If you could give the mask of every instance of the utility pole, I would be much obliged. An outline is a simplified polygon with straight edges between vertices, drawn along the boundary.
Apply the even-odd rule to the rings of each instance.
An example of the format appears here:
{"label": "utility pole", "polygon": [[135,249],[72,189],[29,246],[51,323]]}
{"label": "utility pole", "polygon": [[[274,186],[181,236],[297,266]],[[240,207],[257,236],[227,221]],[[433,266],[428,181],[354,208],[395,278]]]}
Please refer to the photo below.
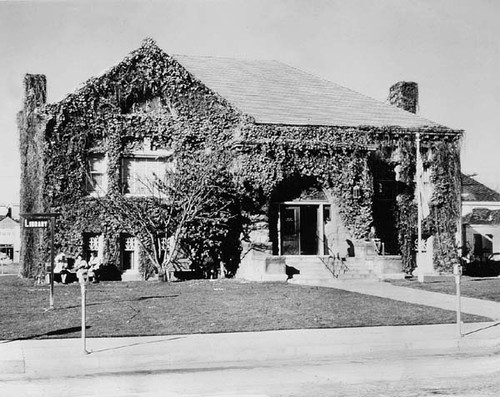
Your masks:
{"label": "utility pole", "polygon": [[[417,174],[417,181],[416,185],[417,193],[417,249],[417,266],[419,266],[418,261],[420,258],[422,251],[422,216],[423,218],[422,209],[422,205],[421,188],[422,190],[421,181],[421,176]],[[417,163],[421,161],[420,156],[421,156],[420,151],[420,132],[416,132],[416,153]],[[417,173],[420,172],[417,168]]]}

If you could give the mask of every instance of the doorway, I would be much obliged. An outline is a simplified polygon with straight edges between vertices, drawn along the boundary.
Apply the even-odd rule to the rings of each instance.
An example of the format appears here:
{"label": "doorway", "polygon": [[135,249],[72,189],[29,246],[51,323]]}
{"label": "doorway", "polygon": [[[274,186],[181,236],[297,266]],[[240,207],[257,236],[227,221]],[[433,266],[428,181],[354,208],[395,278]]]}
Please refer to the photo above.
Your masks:
{"label": "doorway", "polygon": [[280,205],[280,233],[280,255],[323,255],[324,246],[324,239],[318,236],[324,236],[324,223],[322,220],[326,205],[320,204],[289,204],[285,203]]}
{"label": "doorway", "polygon": [[121,259],[122,271],[138,271],[137,264],[137,250],[136,237],[129,235],[122,235],[121,240]]}

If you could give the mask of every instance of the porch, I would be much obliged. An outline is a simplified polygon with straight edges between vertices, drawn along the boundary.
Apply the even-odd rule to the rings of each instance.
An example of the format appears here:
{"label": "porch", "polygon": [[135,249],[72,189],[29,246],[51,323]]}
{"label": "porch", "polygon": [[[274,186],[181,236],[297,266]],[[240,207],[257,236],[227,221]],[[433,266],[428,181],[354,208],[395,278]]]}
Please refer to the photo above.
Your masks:
{"label": "porch", "polygon": [[315,284],[337,280],[343,280],[364,279],[368,280],[403,279],[406,275],[401,271],[402,267],[401,257],[397,255],[382,255],[378,252],[374,241],[365,241],[356,244],[358,256],[335,259],[331,256],[319,255],[272,255],[256,248],[250,248],[243,257],[236,276],[238,278],[256,281],[286,281],[301,284]]}

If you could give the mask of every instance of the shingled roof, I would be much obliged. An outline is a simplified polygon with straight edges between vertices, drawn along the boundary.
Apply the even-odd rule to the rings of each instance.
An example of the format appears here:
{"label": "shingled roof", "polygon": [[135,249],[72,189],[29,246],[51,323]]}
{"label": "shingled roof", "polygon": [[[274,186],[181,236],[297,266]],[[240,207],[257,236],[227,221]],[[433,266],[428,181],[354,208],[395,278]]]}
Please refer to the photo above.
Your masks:
{"label": "shingled roof", "polygon": [[471,213],[466,214],[462,219],[463,224],[486,225],[500,225],[500,210],[492,210],[485,208],[474,208]]}
{"label": "shingled roof", "polygon": [[500,193],[486,186],[472,178],[466,175],[462,174],[462,200],[467,202],[472,201],[487,202],[500,201]]}
{"label": "shingled roof", "polygon": [[246,60],[226,58],[174,55],[175,59],[205,85],[227,100],[242,112],[253,117],[257,123],[269,124],[338,126],[362,126],[414,128],[431,127],[443,127],[435,123],[386,103],[373,99],[334,83],[276,61],[254,60]]}

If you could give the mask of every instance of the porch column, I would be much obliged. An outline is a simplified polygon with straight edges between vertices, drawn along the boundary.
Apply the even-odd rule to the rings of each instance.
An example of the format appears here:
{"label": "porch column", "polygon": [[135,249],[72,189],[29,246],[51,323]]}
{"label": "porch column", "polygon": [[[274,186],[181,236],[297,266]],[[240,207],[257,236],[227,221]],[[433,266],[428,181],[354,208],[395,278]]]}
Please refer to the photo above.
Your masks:
{"label": "porch column", "polygon": [[324,229],[324,204],[319,204],[318,209],[319,212],[317,217],[318,221],[318,241],[319,246],[318,249],[318,254],[321,255],[326,255],[324,251],[324,247],[325,245],[324,240],[325,236]]}

